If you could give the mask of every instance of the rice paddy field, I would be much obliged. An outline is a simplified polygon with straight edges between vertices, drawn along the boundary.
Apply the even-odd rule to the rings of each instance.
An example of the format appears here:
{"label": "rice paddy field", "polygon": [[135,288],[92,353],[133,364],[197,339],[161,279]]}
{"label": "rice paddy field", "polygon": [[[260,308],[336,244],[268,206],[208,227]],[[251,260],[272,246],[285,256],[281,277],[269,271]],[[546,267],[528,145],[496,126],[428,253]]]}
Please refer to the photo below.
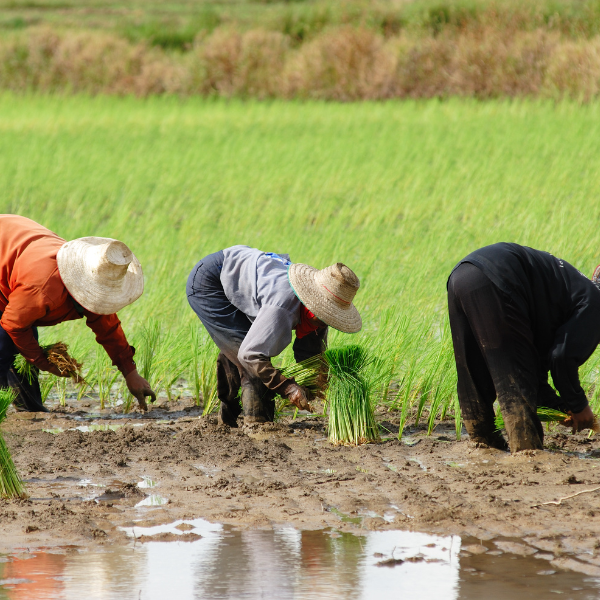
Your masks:
{"label": "rice paddy field", "polygon": [[[0,94],[0,212],[24,214],[68,239],[95,234],[125,240],[143,264],[146,288],[141,299],[120,313],[128,339],[137,349],[138,369],[163,396],[191,395],[208,410],[214,409],[214,347],[186,302],[185,283],[192,266],[207,254],[237,243],[290,254],[292,260],[322,268],[338,261],[348,264],[362,279],[356,302],[365,322],[362,333],[351,336],[332,332],[329,345],[360,344],[376,357],[371,367],[380,387],[373,398],[379,410],[400,411],[401,426],[425,421],[431,431],[442,418],[460,421],[455,390],[456,381],[446,307],[446,280],[455,263],[477,247],[504,240],[551,251],[589,275],[600,260],[598,209],[600,153],[600,105],[535,101],[422,101],[346,104],[311,102],[268,102],[161,97],[143,99],[106,97],[21,95]],[[67,342],[73,355],[83,362],[89,388],[66,388],[51,377],[44,378],[44,393],[97,393],[107,406],[130,407],[122,379],[82,321],[42,330],[42,343]],[[597,352],[580,371],[595,410],[600,408],[600,394],[596,389],[600,356]],[[274,362],[289,365],[292,355],[286,352]]]}

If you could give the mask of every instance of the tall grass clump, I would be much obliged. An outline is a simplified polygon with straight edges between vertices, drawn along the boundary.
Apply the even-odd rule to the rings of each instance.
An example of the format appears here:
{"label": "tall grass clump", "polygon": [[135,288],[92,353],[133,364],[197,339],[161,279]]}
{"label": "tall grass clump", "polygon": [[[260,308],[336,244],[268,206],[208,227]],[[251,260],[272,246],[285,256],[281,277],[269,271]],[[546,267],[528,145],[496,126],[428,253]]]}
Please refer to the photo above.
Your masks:
{"label": "tall grass clump", "polygon": [[[17,471],[8,448],[0,432],[0,497],[7,498],[25,498],[27,495],[22,481]],[[15,398],[15,392],[8,388],[0,388],[0,424],[6,419],[6,411]]]}

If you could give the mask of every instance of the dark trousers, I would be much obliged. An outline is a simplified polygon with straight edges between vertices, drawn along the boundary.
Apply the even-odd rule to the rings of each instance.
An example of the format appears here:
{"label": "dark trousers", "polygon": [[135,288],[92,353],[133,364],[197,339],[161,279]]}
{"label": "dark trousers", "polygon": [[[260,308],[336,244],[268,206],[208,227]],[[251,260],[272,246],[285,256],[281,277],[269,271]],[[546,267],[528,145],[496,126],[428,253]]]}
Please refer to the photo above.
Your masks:
{"label": "dark trousers", "polygon": [[[37,373],[38,374],[37,368],[33,370],[33,376],[31,380],[17,372],[14,367],[15,358],[19,352],[12,339],[6,331],[0,325],[0,387],[9,387],[17,392],[17,396],[15,400],[15,404],[18,409],[35,412],[38,411],[46,411],[45,407],[43,406]],[[38,333],[37,328],[33,328],[35,338],[38,339]]]}
{"label": "dark trousers", "polygon": [[543,448],[543,430],[536,413],[536,406],[559,407],[561,401],[548,383],[548,374],[542,365],[526,310],[515,300],[502,293],[480,269],[469,263],[463,263],[453,271],[448,283],[448,305],[458,378],[457,390],[465,427],[474,440],[489,443],[495,436],[493,402],[498,399],[504,420],[511,451]]}
{"label": "dark trousers", "polygon": [[217,392],[221,405],[221,419],[228,424],[234,425],[241,411],[239,399],[239,391],[241,386],[245,417],[259,418],[269,421],[273,421],[275,408],[274,399],[276,394],[265,386],[261,380],[252,376],[243,369],[238,360],[239,349],[252,324],[248,317],[231,303],[225,294],[220,278],[220,273],[223,262],[223,252],[219,251],[204,258],[195,265],[188,279],[186,290],[189,304],[199,318],[213,340],[221,351],[217,361]]}

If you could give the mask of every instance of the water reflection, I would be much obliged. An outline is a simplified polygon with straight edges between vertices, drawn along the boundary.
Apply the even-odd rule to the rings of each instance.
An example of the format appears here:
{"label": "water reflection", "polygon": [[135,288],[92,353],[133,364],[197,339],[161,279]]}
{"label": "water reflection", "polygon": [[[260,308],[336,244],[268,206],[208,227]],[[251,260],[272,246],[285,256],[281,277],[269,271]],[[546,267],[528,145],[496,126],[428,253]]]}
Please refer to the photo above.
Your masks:
{"label": "water reflection", "polygon": [[[161,600],[175,598],[179,600],[253,600],[263,598],[282,600],[363,600],[395,598],[445,600],[546,599],[557,591],[565,598],[584,600],[598,597],[600,582],[575,573],[561,572],[546,576],[535,575],[549,564],[533,557],[477,555],[462,558],[459,564],[460,538],[435,536],[415,532],[387,531],[355,535],[330,531],[301,531],[290,528],[238,531],[199,519],[151,528],[134,527],[126,530],[133,540],[130,545],[92,548],[36,549],[0,558],[0,600],[81,600]],[[139,542],[155,535],[176,537],[190,533],[203,537],[195,541]],[[390,559],[395,559],[394,567],[377,565]]]}
{"label": "water reflection", "polygon": [[[419,594],[421,599],[455,599],[458,579],[458,558],[459,540],[405,532],[383,532],[360,536],[344,533],[317,531],[300,531],[290,528],[236,531],[196,519],[183,526],[178,522],[166,527],[136,528],[127,532],[136,537],[165,533],[178,534],[189,531],[203,536],[196,542],[150,542],[90,551],[72,549],[63,550],[61,554],[52,554],[41,549],[11,556],[8,562],[0,563],[0,598],[11,600],[80,599],[125,600],[178,598],[183,599],[253,599],[263,598],[324,600],[343,597],[347,600],[358,600],[396,596],[421,585],[423,573],[427,573],[429,589]],[[417,563],[406,562],[395,568],[376,567],[376,562],[392,555],[396,558],[416,557]],[[426,563],[423,557],[439,562]]]}

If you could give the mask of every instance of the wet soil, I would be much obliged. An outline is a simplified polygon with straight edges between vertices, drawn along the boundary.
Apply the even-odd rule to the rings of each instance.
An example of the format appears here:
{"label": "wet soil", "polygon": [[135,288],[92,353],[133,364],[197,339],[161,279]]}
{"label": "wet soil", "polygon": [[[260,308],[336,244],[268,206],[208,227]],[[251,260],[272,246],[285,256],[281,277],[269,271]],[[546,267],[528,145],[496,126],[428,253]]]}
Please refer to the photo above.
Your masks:
{"label": "wet soil", "polygon": [[[123,415],[77,404],[45,414],[11,413],[1,428],[19,470],[26,481],[30,499],[19,501],[0,500],[0,553],[26,547],[124,543],[128,540],[120,527],[147,526],[200,517],[242,528],[268,528],[285,523],[303,530],[327,528],[358,533],[367,530],[401,529],[466,536],[477,541],[463,548],[462,555],[476,557],[483,549],[545,559],[555,568],[574,570],[600,577],[600,488],[600,473],[600,439],[571,434],[559,425],[545,437],[545,451],[528,451],[513,455],[473,444],[466,435],[456,442],[452,423],[440,424],[431,437],[418,427],[406,431],[401,442],[395,438],[395,416],[381,415],[383,443],[354,447],[334,447],[327,441],[325,419],[308,416],[286,417],[276,423],[233,429],[218,425],[214,416],[202,418],[199,410],[184,399],[154,408],[150,413]],[[585,492],[556,504],[545,504],[580,492]]]}

